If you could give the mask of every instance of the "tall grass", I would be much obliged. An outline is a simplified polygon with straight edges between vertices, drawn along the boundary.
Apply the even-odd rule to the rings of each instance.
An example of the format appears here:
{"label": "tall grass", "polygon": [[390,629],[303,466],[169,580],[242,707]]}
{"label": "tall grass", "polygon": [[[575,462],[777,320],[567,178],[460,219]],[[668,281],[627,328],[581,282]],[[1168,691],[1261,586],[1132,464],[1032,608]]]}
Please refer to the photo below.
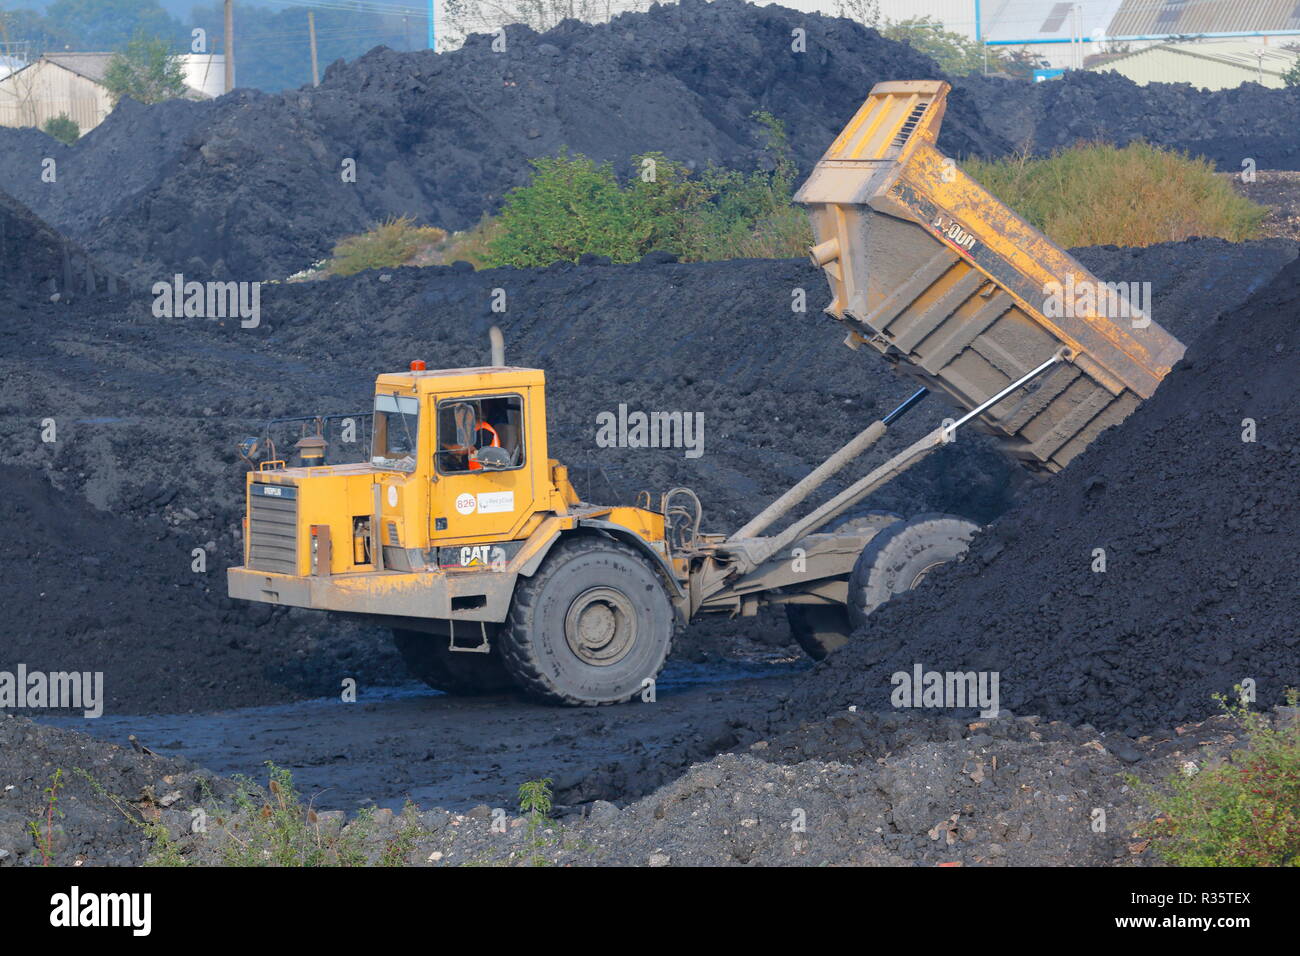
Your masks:
{"label": "tall grass", "polygon": [[1257,237],[1267,210],[1235,193],[1207,160],[1138,141],[1122,148],[1097,142],[1059,151],[1041,160],[1021,155],[993,161],[971,160],[962,163],[966,172],[1002,201],[1060,245],[1067,247],[1105,244],[1141,246],[1199,236],[1239,241]]}
{"label": "tall grass", "polygon": [[447,232],[436,227],[416,226],[412,217],[391,217],[364,233],[344,238],[335,245],[327,270],[330,275],[349,276],[368,269],[395,268],[410,264],[425,264],[416,261],[419,256],[433,246],[447,239]]}

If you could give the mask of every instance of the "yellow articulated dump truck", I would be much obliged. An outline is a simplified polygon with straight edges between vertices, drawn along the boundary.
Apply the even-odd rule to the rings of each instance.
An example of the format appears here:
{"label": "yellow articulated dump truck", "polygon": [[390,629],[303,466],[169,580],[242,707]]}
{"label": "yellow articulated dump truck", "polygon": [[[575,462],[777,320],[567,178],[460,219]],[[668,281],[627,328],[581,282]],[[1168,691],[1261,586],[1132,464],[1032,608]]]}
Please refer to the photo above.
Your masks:
{"label": "yellow articulated dump truck", "polygon": [[[833,651],[881,602],[916,585],[932,567],[960,557],[978,527],[959,516],[868,513],[823,531],[886,482],[943,446],[967,425],[998,435],[1015,458],[1044,473],[1059,470],[1104,428],[1120,421],[1154,390],[1183,346],[1144,315],[1118,319],[1095,309],[1048,317],[1041,301],[1045,285],[1097,281],[1083,267],[995,200],[934,149],[948,85],[936,82],[880,83],[795,197],[809,208],[817,240],[811,257],[826,271],[834,298],[826,311],[847,326],[850,346],[869,344],[924,385],[909,400],[864,430],[740,529],[729,535],[702,531],[702,503],[687,487],[613,507],[580,501],[562,464],[548,453],[544,372],[506,365],[501,334],[494,329],[490,366],[428,371],[421,361],[375,381],[371,457],[362,464],[322,464],[320,440],[299,441],[302,466],[262,460],[247,474],[244,566],[228,569],[228,592],[236,599],[360,615],[388,627],[414,675],[441,690],[463,694],[519,686],[538,698],[573,706],[623,702],[647,691],[663,665],[679,628],[700,614],[754,615],[762,605],[784,605],[795,638],[815,658]],[[830,477],[855,462],[931,389],[942,389],[966,409],[800,517],[788,517]]]}

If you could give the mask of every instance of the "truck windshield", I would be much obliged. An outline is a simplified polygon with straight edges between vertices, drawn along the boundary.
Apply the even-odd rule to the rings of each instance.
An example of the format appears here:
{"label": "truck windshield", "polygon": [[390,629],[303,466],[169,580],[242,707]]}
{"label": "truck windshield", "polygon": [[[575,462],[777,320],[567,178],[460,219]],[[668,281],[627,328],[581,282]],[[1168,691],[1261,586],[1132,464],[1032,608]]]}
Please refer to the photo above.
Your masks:
{"label": "truck windshield", "polygon": [[378,394],[375,400],[373,436],[371,463],[380,467],[404,471],[413,471],[416,465],[418,429],[419,403],[417,398],[392,394]]}

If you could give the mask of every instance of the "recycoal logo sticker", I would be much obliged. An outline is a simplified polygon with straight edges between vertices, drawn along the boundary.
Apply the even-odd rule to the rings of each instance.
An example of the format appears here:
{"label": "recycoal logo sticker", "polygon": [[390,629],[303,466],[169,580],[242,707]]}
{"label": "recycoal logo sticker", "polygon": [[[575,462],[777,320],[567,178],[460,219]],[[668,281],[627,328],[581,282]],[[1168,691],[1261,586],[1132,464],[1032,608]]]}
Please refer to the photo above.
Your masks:
{"label": "recycoal logo sticker", "polygon": [[477,510],[482,514],[503,513],[509,513],[514,511],[514,496],[513,491],[502,491],[496,492],[480,493],[477,497]]}
{"label": "recycoal logo sticker", "polygon": [[467,493],[462,493],[456,498],[455,505],[457,511],[462,515],[468,515],[475,512],[477,504],[474,495]]}

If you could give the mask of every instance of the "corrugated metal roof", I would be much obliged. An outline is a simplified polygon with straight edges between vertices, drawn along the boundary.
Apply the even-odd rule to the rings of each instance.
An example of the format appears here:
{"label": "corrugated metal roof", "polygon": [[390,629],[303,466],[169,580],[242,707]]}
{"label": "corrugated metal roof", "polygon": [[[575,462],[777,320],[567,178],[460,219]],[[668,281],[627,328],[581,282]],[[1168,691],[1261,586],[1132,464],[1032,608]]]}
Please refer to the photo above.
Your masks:
{"label": "corrugated metal roof", "polygon": [[[1069,41],[1075,32],[1075,22],[1070,10],[1077,4],[1071,0],[983,0],[981,21],[982,36],[985,41],[995,43],[1033,43]],[[1083,39],[1095,38],[1107,32],[1107,26],[1120,8],[1124,0],[1089,0],[1080,4]]]}
{"label": "corrugated metal roof", "polygon": [[93,81],[102,82],[109,63],[114,54],[110,52],[76,52],[72,53],[47,53],[41,58]]}
{"label": "corrugated metal roof", "polygon": [[1277,46],[1265,46],[1257,40],[1235,40],[1161,44],[1090,66],[1090,70],[1098,72],[1114,71],[1139,83],[1156,82],[1186,82],[1201,88],[1214,89],[1232,88],[1246,82],[1262,82],[1265,86],[1280,87],[1284,85],[1282,76],[1300,57],[1300,53],[1285,50]]}
{"label": "corrugated metal roof", "polygon": [[1229,33],[1253,33],[1279,31],[1300,31],[1300,0],[1125,0],[1107,30],[1111,38]]}

